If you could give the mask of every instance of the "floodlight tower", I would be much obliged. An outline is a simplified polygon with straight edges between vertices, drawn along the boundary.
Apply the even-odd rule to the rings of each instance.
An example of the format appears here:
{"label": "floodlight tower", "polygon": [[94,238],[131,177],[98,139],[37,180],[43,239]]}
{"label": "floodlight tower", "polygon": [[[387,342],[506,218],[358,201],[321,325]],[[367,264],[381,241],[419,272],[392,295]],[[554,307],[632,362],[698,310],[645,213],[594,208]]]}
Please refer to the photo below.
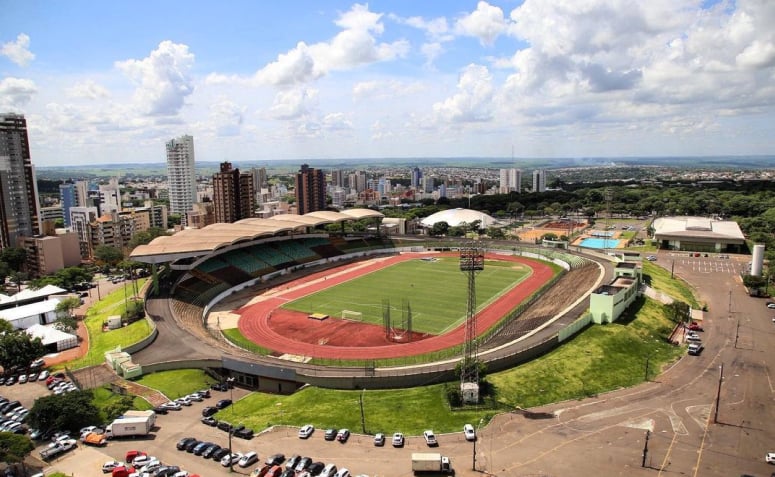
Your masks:
{"label": "floodlight tower", "polygon": [[481,248],[473,240],[460,247],[460,270],[468,275],[468,292],[464,350],[461,372],[461,391],[463,403],[477,403],[479,396],[479,381],[477,361],[478,347],[476,329],[476,303],[475,280],[476,272],[484,270],[484,254]]}

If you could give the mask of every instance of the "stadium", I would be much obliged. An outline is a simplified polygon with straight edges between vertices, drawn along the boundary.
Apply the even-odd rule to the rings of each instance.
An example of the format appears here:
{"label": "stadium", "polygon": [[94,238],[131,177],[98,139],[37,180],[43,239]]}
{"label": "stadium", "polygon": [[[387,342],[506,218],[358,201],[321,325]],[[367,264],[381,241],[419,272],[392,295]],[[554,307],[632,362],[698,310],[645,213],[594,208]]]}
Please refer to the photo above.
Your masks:
{"label": "stadium", "polygon": [[[231,224],[216,224],[159,238],[132,251],[131,260],[151,264],[154,271],[150,295],[164,296],[178,325],[220,357],[196,362],[238,381],[243,387],[274,392],[291,392],[304,384],[344,389],[405,387],[452,380],[466,342],[466,273],[460,271],[460,241],[390,237],[374,232],[359,234],[344,231],[346,222],[360,221],[364,230],[379,231],[383,214],[369,209],[354,209],[341,212],[315,212],[304,215],[281,215],[266,219],[247,219]],[[475,319],[478,356],[492,371],[509,368],[552,349],[581,329],[573,323],[587,308],[584,298],[603,279],[604,269],[591,258],[551,249],[514,247],[514,243],[488,244],[484,251],[484,269],[476,274]],[[178,363],[145,363],[143,372],[187,366],[185,358]]]}

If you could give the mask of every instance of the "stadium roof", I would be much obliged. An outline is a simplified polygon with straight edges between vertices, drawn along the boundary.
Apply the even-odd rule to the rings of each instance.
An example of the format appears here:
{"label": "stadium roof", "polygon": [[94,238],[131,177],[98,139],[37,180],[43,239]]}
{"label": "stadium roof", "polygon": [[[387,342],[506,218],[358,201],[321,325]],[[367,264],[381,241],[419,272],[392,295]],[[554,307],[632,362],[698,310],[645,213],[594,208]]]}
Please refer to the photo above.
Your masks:
{"label": "stadium roof", "polygon": [[338,212],[326,211],[313,212],[303,215],[283,214],[265,218],[250,218],[231,223],[216,223],[200,229],[185,229],[171,236],[159,236],[148,244],[136,247],[129,256],[133,260],[146,263],[163,263],[184,258],[200,256],[239,242],[251,241],[284,233],[290,233],[312,227],[366,218],[384,218],[382,213],[369,209],[350,209]]}
{"label": "stadium roof", "polygon": [[480,221],[480,228],[485,228],[497,223],[496,219],[483,212],[469,209],[459,208],[441,211],[433,214],[421,220],[421,225],[428,227],[433,227],[434,223],[445,222],[450,226],[455,227],[465,224],[469,224],[475,221]]}
{"label": "stadium roof", "polygon": [[730,243],[743,243],[745,238],[738,224],[733,221],[727,221],[715,220],[703,217],[662,217],[655,219],[653,224],[655,237],[659,240],[672,238],[688,240],[693,239],[710,239]]}

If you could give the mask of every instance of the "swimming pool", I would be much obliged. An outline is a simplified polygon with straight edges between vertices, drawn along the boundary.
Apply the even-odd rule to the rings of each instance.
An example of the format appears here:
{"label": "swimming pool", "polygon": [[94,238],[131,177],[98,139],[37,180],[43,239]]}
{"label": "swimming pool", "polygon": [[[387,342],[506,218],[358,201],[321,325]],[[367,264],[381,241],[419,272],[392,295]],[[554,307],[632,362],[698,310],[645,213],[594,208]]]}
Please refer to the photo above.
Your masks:
{"label": "swimming pool", "polygon": [[582,247],[598,249],[616,248],[621,240],[615,239],[589,238],[586,238],[581,240],[580,246]]}

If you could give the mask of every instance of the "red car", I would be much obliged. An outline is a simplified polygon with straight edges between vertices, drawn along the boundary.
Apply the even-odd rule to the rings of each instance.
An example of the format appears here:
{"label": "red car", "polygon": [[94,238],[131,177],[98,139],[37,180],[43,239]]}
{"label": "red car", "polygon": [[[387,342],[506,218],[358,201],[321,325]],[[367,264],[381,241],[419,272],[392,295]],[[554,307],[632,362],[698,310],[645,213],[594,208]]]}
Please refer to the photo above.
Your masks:
{"label": "red car", "polygon": [[125,460],[127,463],[131,463],[139,456],[147,456],[146,452],[135,450],[126,451]]}
{"label": "red car", "polygon": [[703,328],[701,324],[697,322],[692,322],[688,327],[689,330],[692,331],[703,331]]}

